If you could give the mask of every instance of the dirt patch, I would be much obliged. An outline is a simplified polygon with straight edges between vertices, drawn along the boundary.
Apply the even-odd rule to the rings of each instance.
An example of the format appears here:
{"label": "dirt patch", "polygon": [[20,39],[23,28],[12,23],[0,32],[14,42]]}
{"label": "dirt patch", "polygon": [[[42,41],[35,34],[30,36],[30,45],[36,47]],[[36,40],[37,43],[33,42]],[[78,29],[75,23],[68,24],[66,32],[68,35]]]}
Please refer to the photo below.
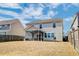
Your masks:
{"label": "dirt patch", "polygon": [[35,41],[24,41],[26,42],[22,41],[16,41],[14,42],[4,42],[0,43],[0,55],[7,55],[12,56],[10,55],[15,56],[29,56],[27,55],[34,56],[77,56],[78,54],[74,49],[70,43],[68,42],[49,42]]}

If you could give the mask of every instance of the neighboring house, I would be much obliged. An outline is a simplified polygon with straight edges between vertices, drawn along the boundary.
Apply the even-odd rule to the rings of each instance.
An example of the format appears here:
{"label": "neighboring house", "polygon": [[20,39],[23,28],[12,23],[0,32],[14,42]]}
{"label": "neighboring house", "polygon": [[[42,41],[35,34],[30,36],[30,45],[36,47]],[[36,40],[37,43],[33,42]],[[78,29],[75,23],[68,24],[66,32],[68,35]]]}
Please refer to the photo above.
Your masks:
{"label": "neighboring house", "polygon": [[78,13],[73,17],[73,21],[71,25],[70,30],[68,33],[68,39],[74,47],[74,48],[79,49],[79,13]]}
{"label": "neighboring house", "polygon": [[[15,40],[13,39],[18,40],[16,39],[20,40],[18,39],[24,39],[25,35],[25,31],[24,28],[21,23],[18,19],[13,19],[15,20],[10,20],[0,21],[0,41],[2,39],[11,40]],[[8,38],[7,39],[7,37],[8,37]]]}
{"label": "neighboring house", "polygon": [[28,27],[25,28],[26,32],[25,38],[29,40],[48,40],[55,41],[53,40],[58,41],[63,41],[63,20],[61,19],[50,19],[46,20],[41,20],[33,21],[25,25]]}

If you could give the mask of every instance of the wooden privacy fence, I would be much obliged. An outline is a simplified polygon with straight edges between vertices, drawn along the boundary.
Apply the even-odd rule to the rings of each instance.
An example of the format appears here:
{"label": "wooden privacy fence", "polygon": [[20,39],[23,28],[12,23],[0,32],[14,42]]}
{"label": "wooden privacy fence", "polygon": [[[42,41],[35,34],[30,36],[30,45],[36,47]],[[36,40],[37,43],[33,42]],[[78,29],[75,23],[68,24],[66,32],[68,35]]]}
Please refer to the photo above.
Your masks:
{"label": "wooden privacy fence", "polygon": [[0,42],[9,41],[23,41],[24,39],[24,37],[15,35],[0,35]]}
{"label": "wooden privacy fence", "polygon": [[79,50],[79,30],[77,30],[70,32],[68,35],[68,39],[71,44],[72,44],[75,49]]}

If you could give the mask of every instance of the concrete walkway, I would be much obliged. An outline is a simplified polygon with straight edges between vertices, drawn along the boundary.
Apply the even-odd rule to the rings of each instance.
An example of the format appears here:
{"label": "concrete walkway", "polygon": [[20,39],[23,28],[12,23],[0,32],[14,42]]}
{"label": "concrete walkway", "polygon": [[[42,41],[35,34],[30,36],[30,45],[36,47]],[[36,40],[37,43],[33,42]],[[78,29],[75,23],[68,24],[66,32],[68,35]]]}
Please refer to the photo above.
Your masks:
{"label": "concrete walkway", "polygon": [[4,42],[0,43],[0,55],[11,55],[16,56],[20,56],[24,55],[22,56],[26,55],[27,57],[27,55],[36,56],[41,56],[39,55],[44,56],[77,56],[78,54],[74,49],[70,43],[68,42],[47,42],[43,41],[45,42],[39,41],[24,41],[26,42],[22,41],[16,41],[12,42]]}

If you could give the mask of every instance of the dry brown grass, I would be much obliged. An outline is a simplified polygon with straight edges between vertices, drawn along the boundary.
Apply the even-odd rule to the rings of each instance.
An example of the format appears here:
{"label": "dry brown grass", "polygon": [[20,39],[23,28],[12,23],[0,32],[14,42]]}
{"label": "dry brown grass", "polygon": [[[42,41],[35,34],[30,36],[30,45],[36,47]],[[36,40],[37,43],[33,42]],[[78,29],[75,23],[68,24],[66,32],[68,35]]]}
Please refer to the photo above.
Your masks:
{"label": "dry brown grass", "polygon": [[56,55],[61,56],[61,55],[64,56],[75,56],[76,55],[77,57],[78,54],[73,48],[70,44],[71,43],[65,42],[49,42],[35,41],[24,41],[26,42],[22,41],[16,41],[14,42],[4,42],[0,43],[0,55],[7,55],[12,56],[10,55],[15,56],[26,56],[24,55],[28,56],[26,55],[37,56],[41,56],[39,55],[44,56],[50,56],[48,55],[52,56],[55,55],[53,56],[58,56]]}

